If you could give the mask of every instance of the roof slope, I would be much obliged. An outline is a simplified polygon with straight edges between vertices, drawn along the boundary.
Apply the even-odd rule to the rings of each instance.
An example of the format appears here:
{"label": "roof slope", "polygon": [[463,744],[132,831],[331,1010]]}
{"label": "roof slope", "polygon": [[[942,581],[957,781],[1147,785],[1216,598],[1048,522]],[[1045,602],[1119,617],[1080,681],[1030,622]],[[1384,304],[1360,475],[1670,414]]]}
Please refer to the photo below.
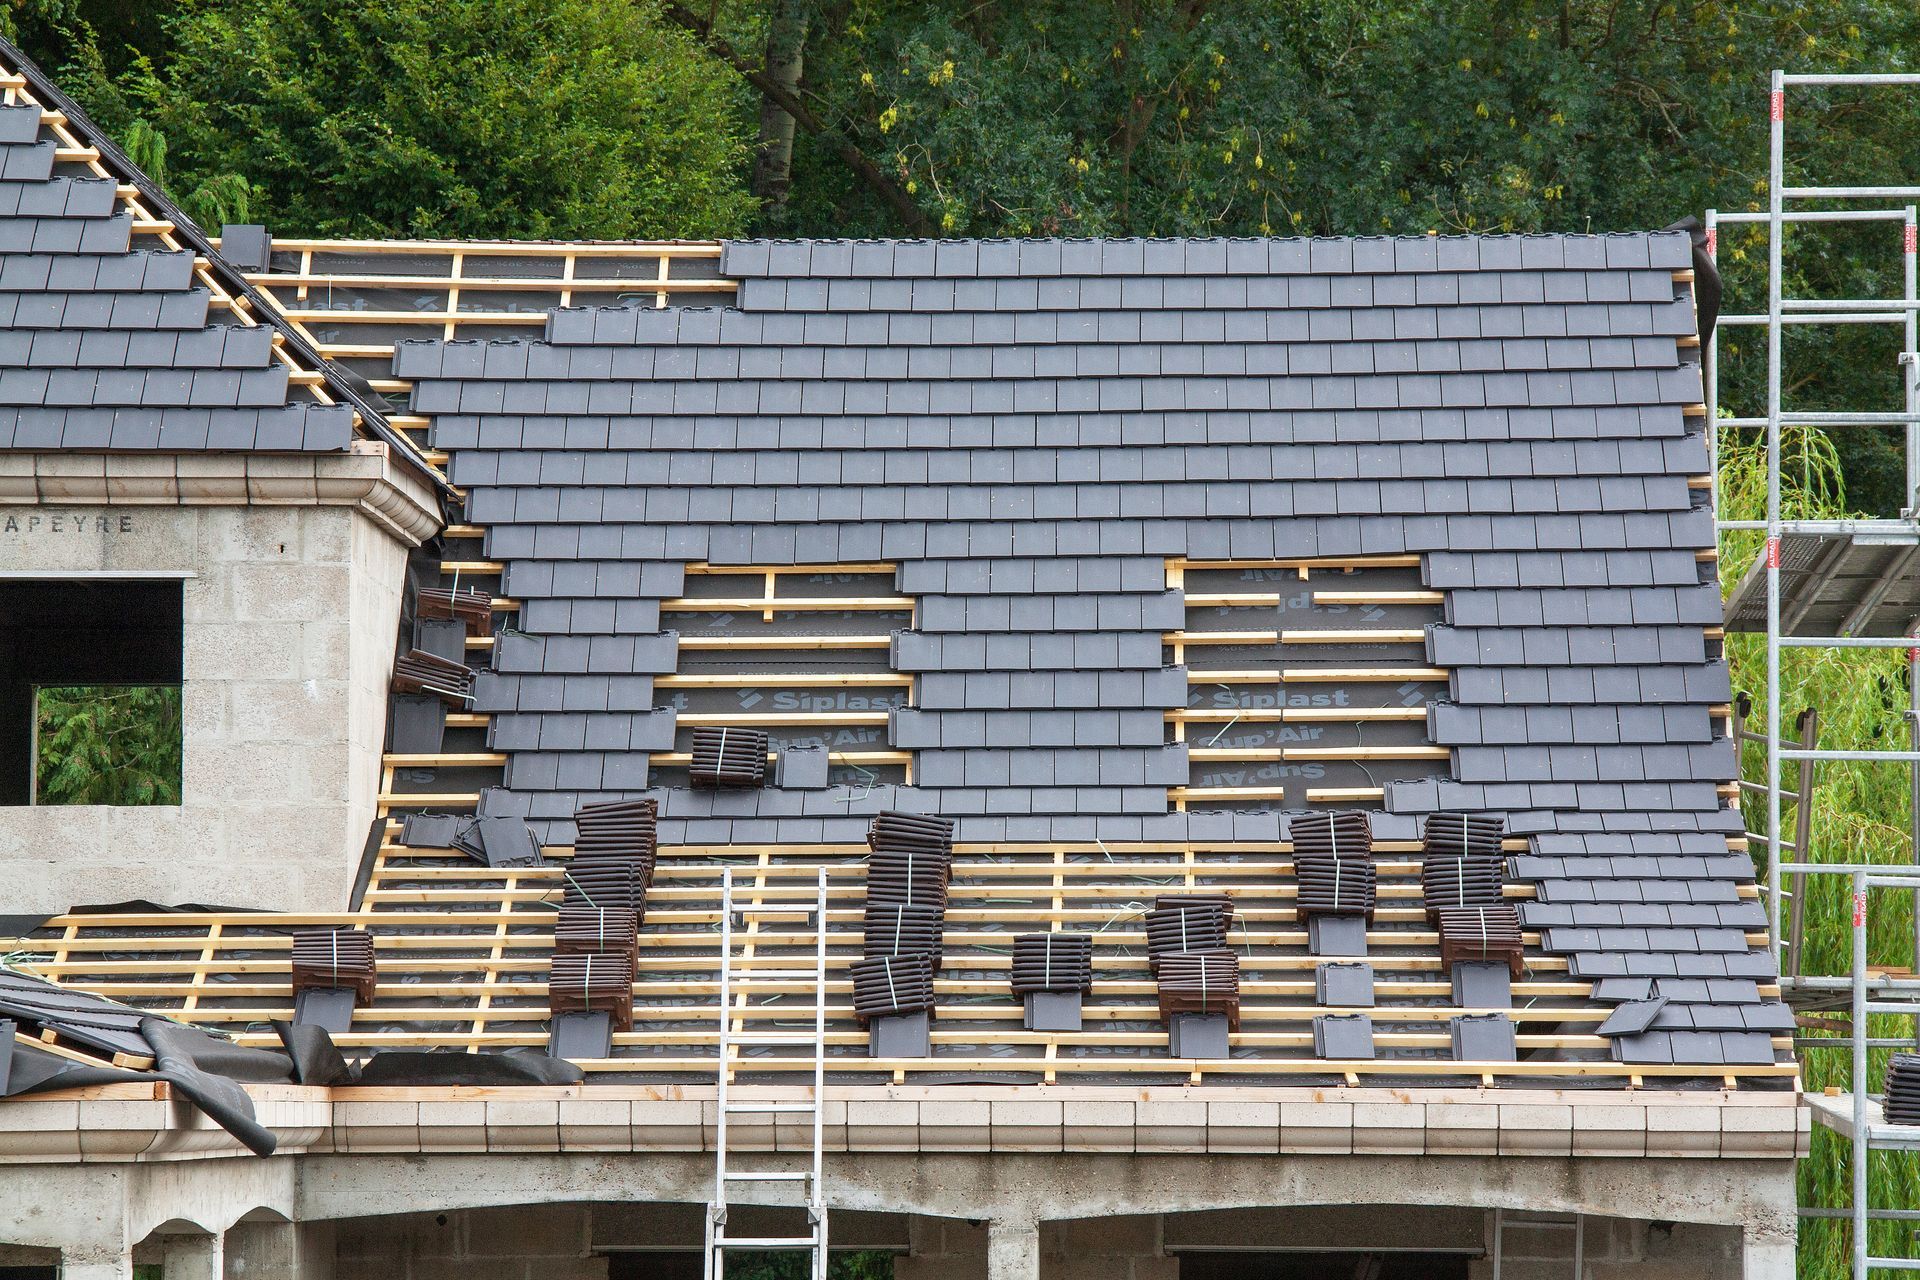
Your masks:
{"label": "roof slope", "polygon": [[378,408],[330,367],[217,252],[203,235],[113,143],[15,47],[0,39],[0,449],[145,451],[248,450],[299,452],[346,450],[358,428],[387,442],[422,473],[433,474],[414,446],[383,420]]}
{"label": "roof slope", "polygon": [[[515,806],[563,842],[576,803],[637,791],[665,737],[658,612],[597,607],[608,595],[652,606],[683,592],[683,565],[893,563],[916,626],[895,635],[892,666],[917,674],[918,705],[894,712],[889,745],[918,749],[914,787],[664,793],[663,842],[857,840],[871,810],[899,803],[957,817],[968,840],[1268,840],[1283,834],[1279,812],[1169,812],[1167,785],[1186,780],[1188,747],[1160,727],[1190,696],[1161,639],[1182,606],[1166,562],[1415,555],[1424,587],[1444,593],[1444,621],[1425,629],[1426,660],[1450,673],[1427,732],[1449,754],[1444,777],[1387,781],[1377,833],[1405,839],[1424,812],[1499,811],[1535,845],[1514,871],[1538,887],[1525,921],[1578,978],[1608,979],[1610,998],[1666,997],[1665,1011],[1627,1050],[1639,1061],[1766,1062],[1784,1010],[1761,992],[1774,970],[1747,931],[1762,928],[1747,857],[1727,850],[1740,818],[1722,799],[1736,762],[1717,711],[1729,698],[1707,494],[1694,480],[1708,469],[1686,234],[1285,241],[730,243],[722,265],[741,285],[734,309],[572,308],[552,313],[544,343],[405,342],[395,357],[435,435],[537,644],[502,645],[477,691]],[[1095,713],[1061,719],[1057,680],[1097,672]]]}
{"label": "roof slope", "polygon": [[[1726,673],[1703,628],[1719,623],[1711,514],[1688,478],[1706,470],[1698,367],[1677,343],[1694,334],[1684,235],[1242,242],[732,243],[723,267],[741,280],[738,309],[559,309],[543,343],[402,343],[396,372],[418,380],[414,409],[429,415],[513,598],[562,602],[618,594],[663,600],[681,592],[681,564],[894,563],[922,624],[897,638],[895,667],[952,679],[952,704],[920,705],[894,725],[925,753],[961,743],[984,709],[1051,758],[1089,756],[1072,785],[1040,785],[1017,744],[993,783],[923,758],[920,789],[969,836],[1047,838],[1052,819],[1084,839],[1184,838],[1189,815],[1167,814],[1165,783],[1187,767],[1158,725],[1185,690],[1164,678],[1165,560],[1419,554],[1426,585],[1446,591],[1446,619],[1428,637],[1428,660],[1452,669],[1452,703],[1434,715],[1433,740],[1453,748],[1452,781],[1390,784],[1387,810],[1505,809],[1522,829],[1729,829],[1714,785],[1732,778],[1734,756],[1707,713],[1729,696]],[[652,709],[658,644],[639,643],[632,660],[590,674],[630,678],[593,706],[541,702],[573,668],[562,644],[481,680],[480,710],[537,717]],[[1069,743],[1039,736],[1054,708],[1001,695],[1007,672],[1123,671]],[[1058,604],[1090,595],[1121,600],[1087,631],[1021,620],[981,603],[999,595]],[[797,816],[771,789],[753,800],[675,792],[667,815]],[[532,817],[562,821],[591,786],[524,785]],[[567,634],[566,609],[535,608],[521,625]],[[602,759],[568,776],[615,776]]]}

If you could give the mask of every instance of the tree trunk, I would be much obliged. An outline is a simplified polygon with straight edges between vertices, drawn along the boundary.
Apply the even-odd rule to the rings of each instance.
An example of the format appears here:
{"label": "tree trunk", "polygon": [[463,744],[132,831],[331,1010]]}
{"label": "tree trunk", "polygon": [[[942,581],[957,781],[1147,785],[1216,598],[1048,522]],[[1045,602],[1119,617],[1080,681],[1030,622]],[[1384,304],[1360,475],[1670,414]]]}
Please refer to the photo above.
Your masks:
{"label": "tree trunk", "polygon": [[[777,229],[785,222],[790,183],[796,120],[776,99],[776,95],[763,93],[758,147],[753,168],[752,191],[762,202],[762,224]],[[767,77],[781,89],[786,99],[797,97],[803,69],[806,18],[799,0],[776,0],[768,31],[763,64]]]}

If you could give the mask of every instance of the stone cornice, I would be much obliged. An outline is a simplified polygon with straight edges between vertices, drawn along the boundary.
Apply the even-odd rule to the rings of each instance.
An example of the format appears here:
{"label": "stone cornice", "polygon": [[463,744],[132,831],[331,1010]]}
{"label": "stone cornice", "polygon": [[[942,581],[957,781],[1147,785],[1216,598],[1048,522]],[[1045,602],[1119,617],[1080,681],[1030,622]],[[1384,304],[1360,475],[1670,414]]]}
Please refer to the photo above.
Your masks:
{"label": "stone cornice", "polygon": [[433,491],[409,467],[397,464],[383,441],[355,441],[350,452],[303,454],[223,453],[137,454],[52,452],[0,454],[0,505],[198,506],[202,505],[353,506],[408,547],[419,545],[444,525]]}
{"label": "stone cornice", "polygon": [[[1808,1150],[1809,1114],[1795,1093],[1508,1089],[963,1087],[830,1087],[824,1122],[830,1151],[1098,1154],[1151,1154],[1794,1159]],[[262,1121],[282,1135],[282,1154],[413,1154],[495,1152],[702,1152],[714,1149],[715,1101],[712,1086],[583,1086],[504,1088],[317,1088],[249,1085]],[[10,1101],[0,1108],[0,1162],[141,1161],[245,1155],[245,1149],[197,1112],[169,1098],[166,1085],[141,1083]],[[766,1145],[786,1149],[807,1135],[764,1116]],[[792,1091],[741,1086],[734,1095],[792,1097]]]}

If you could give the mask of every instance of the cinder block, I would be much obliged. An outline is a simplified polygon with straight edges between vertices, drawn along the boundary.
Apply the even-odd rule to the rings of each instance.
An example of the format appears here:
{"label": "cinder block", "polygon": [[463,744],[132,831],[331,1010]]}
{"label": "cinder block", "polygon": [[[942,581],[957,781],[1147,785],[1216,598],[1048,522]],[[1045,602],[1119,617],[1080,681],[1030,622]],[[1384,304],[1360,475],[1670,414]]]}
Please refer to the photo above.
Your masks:
{"label": "cinder block", "polygon": [[1546,1104],[1503,1104],[1499,1105],[1499,1147],[1501,1155],[1571,1155],[1572,1127],[1571,1107]]}
{"label": "cinder block", "polygon": [[1650,1105],[1647,1109],[1647,1156],[1717,1157],[1720,1153],[1720,1106]]}
{"label": "cinder block", "polygon": [[994,1130],[990,1103],[982,1100],[941,1100],[929,1099],[919,1103],[920,1142],[923,1149],[970,1151],[985,1151],[993,1149]]}
{"label": "cinder block", "polygon": [[918,1104],[910,1101],[873,1100],[847,1103],[848,1149],[853,1151],[868,1150],[912,1151],[918,1149]]}
{"label": "cinder block", "polygon": [[1064,1116],[1062,1102],[1047,1100],[1011,1100],[997,1099],[991,1102],[992,1145],[994,1150],[1025,1151],[1057,1151],[1062,1149]]}
{"label": "cinder block", "polygon": [[1640,1156],[1646,1154],[1646,1107],[1628,1104],[1576,1104],[1572,1106],[1573,1126],[1571,1155],[1625,1155]]}
{"label": "cinder block", "polygon": [[1280,1104],[1265,1102],[1209,1102],[1207,1106],[1208,1124],[1207,1134],[1208,1148],[1210,1152],[1241,1152],[1274,1153],[1280,1149]]}
{"label": "cinder block", "polygon": [[423,1150],[444,1151],[486,1151],[486,1102],[476,1099],[453,1101],[423,1101],[418,1104],[420,1143]]}
{"label": "cinder block", "polygon": [[1135,1146],[1135,1103],[1128,1101],[1106,1102],[1102,1101],[1067,1100],[1063,1102],[1064,1148],[1070,1151],[1133,1151]]}
{"label": "cinder block", "polygon": [[543,1101],[512,1099],[486,1100],[488,1151],[510,1151],[517,1150],[550,1151],[559,1149],[559,1100]]}
{"label": "cinder block", "polygon": [[1187,1152],[1204,1153],[1206,1149],[1206,1103],[1193,1101],[1143,1099],[1135,1102],[1135,1149],[1139,1152]]}
{"label": "cinder block", "polygon": [[635,1149],[699,1151],[707,1148],[701,1103],[693,1100],[640,1100],[631,1104],[632,1139]]}
{"label": "cinder block", "polygon": [[584,1098],[562,1098],[559,1103],[559,1128],[561,1149],[569,1151],[626,1151],[632,1149],[631,1103],[623,1099]]}
{"label": "cinder block", "polygon": [[1380,1102],[1382,1103],[1353,1103],[1352,1151],[1356,1154],[1420,1155],[1425,1153],[1425,1105],[1420,1103]]}
{"label": "cinder block", "polygon": [[1461,1103],[1429,1103],[1427,1107],[1427,1149],[1430,1154],[1465,1154],[1496,1155],[1499,1145],[1498,1110],[1493,1104]]}
{"label": "cinder block", "polygon": [[1353,1105],[1348,1103],[1300,1102],[1281,1102],[1281,1151],[1292,1153],[1351,1154],[1353,1147]]}

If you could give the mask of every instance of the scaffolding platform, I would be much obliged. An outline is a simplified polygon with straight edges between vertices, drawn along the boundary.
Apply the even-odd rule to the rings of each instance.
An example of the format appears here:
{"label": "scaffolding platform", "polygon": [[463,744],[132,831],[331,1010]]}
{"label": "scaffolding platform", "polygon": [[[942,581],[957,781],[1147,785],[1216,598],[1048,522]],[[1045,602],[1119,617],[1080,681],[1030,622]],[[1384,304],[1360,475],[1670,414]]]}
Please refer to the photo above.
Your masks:
{"label": "scaffolding platform", "polygon": [[[1780,536],[1780,634],[1784,636],[1848,636],[1901,637],[1910,635],[1920,618],[1920,521],[1879,521],[1873,531],[1848,533],[1785,533]],[[1764,558],[1758,558],[1727,598],[1725,626],[1729,632],[1764,632],[1767,628],[1767,578]]]}
{"label": "scaffolding platform", "polygon": [[[1874,1149],[1912,1152],[1920,1151],[1920,1126],[1889,1124],[1885,1122],[1881,1099],[1870,1096],[1866,1102],[1868,1144]],[[1836,1095],[1809,1094],[1804,1097],[1817,1122],[1850,1140],[1854,1135],[1853,1098],[1845,1093]]]}

